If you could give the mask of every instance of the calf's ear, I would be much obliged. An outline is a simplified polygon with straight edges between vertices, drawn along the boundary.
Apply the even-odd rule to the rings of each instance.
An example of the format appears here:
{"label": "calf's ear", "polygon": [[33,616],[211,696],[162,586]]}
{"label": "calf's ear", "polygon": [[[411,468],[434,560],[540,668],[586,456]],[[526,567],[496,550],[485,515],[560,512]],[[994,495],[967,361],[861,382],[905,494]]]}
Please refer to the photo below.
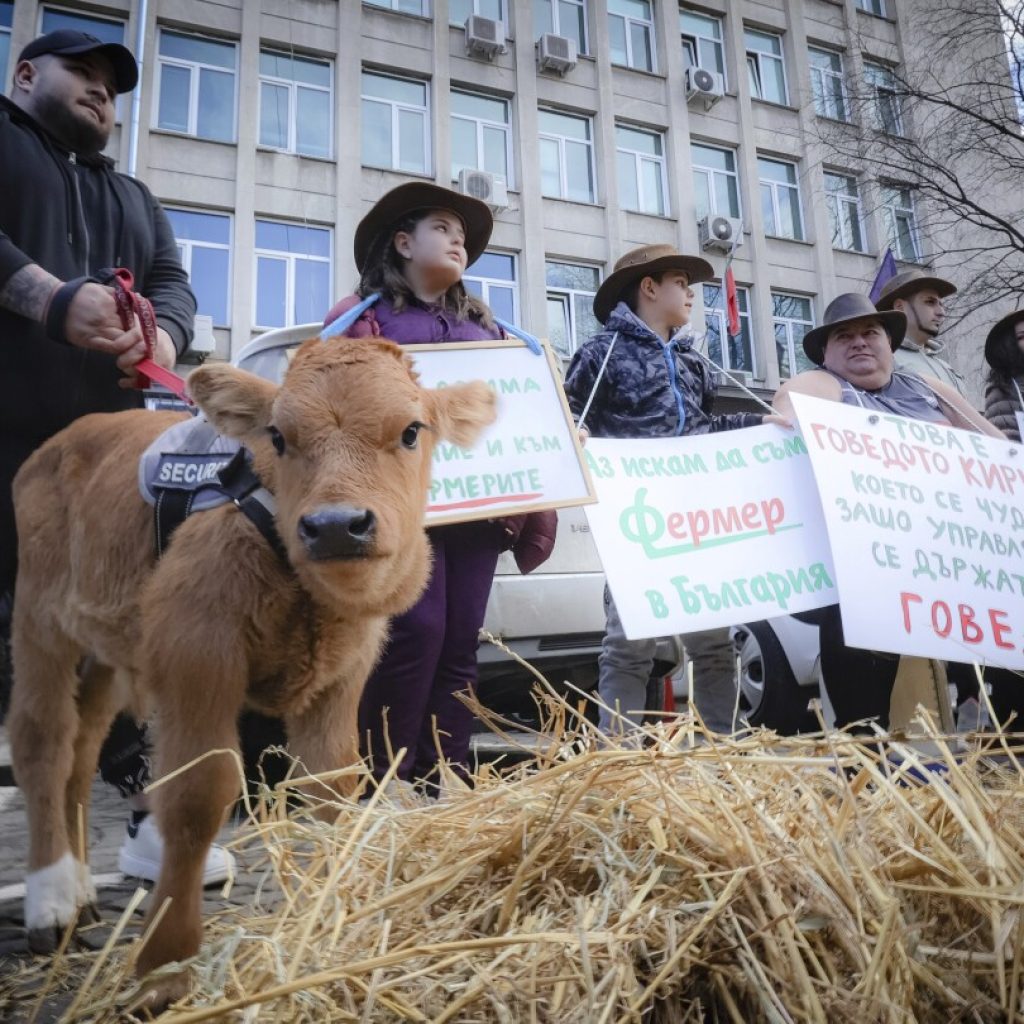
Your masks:
{"label": "calf's ear", "polygon": [[493,423],[496,418],[496,397],[494,391],[482,381],[473,381],[428,391],[433,407],[432,423],[439,437],[461,447],[472,447],[485,427]]}
{"label": "calf's ear", "polygon": [[200,409],[219,432],[237,439],[243,439],[251,433],[265,430],[271,421],[272,405],[278,390],[278,386],[262,378],[224,363],[200,366],[188,376],[188,390]]}

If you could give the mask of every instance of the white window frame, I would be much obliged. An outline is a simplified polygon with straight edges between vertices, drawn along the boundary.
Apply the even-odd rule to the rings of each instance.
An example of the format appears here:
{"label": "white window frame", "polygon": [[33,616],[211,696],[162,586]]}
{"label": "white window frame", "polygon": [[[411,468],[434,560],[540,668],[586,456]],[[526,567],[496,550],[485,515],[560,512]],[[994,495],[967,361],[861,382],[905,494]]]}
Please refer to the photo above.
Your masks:
{"label": "white window frame", "polygon": [[[864,74],[866,83],[872,94],[872,102],[875,125],[879,131],[900,138],[905,137],[905,129],[903,119],[903,103],[894,76],[893,68],[876,62],[864,60]],[[886,126],[885,119],[882,114],[882,95],[889,97],[894,116],[896,132],[890,132]],[[882,84],[887,78],[892,85]]]}
{"label": "white window frame", "polygon": [[591,204],[596,203],[598,190],[594,145],[594,116],[581,114],[546,107],[541,109],[546,112],[586,122],[588,137],[586,141],[565,136],[538,131],[538,139],[555,141],[559,148],[559,195],[545,197],[574,202],[582,202],[568,197],[567,179],[567,163],[565,155],[566,141],[587,146],[593,192],[590,199],[585,201]]}
{"label": "white window frame", "polygon": [[[500,16],[498,21],[507,27],[508,25],[508,6],[505,0],[498,0],[500,12]],[[470,0],[472,9],[471,14],[477,16],[491,17],[486,14],[481,15],[480,4],[482,0]],[[454,27],[462,27],[465,21],[453,21],[449,17],[449,24]]]}
{"label": "white window frame", "polygon": [[[797,373],[802,372],[798,365],[799,358],[802,354],[807,361],[802,349],[798,352],[794,338],[794,327],[804,327],[809,330],[814,328],[814,302],[811,296],[771,289],[770,295],[772,302],[772,310],[773,340],[776,347],[775,355],[778,360],[777,346],[779,341],[775,336],[775,328],[782,325],[785,329],[787,350],[791,372],[784,374],[781,361],[777,362],[780,379],[789,379]],[[810,310],[810,320],[795,317],[786,317],[775,314],[775,301],[776,297],[784,299],[797,299],[808,303]]]}
{"label": "white window frame", "polygon": [[[713,145],[691,140],[691,167],[694,175],[703,174],[708,177],[708,191],[711,207],[709,214],[717,216],[724,216],[743,219],[743,202],[738,167],[738,154],[736,150],[728,147]],[[733,160],[734,171],[726,171],[698,164],[693,159],[693,147],[696,145],[730,154]],[[735,192],[737,200],[737,211],[719,210],[717,206],[717,190],[712,186],[716,175],[734,178],[735,182]]]}
{"label": "white window frame", "polygon": [[286,263],[285,327],[297,326],[294,322],[295,303],[296,265],[297,260],[326,263],[328,268],[328,281],[330,282],[332,273],[334,246],[334,233],[331,227],[320,224],[305,224],[299,225],[295,222],[265,217],[257,217],[256,221],[267,223],[276,223],[288,226],[300,226],[328,232],[329,255],[325,257],[304,253],[299,253],[254,247],[252,268],[253,278],[252,322],[254,330],[263,330],[276,329],[268,325],[262,325],[257,322],[258,296],[258,270],[260,257],[279,259]]}
{"label": "white window frame", "polygon": [[[725,35],[724,19],[720,16],[687,8],[680,8],[680,34],[685,54],[686,48],[692,48],[693,65],[722,75],[725,88],[728,88],[727,64],[725,57],[724,39]],[[683,28],[681,16],[684,12],[689,14],[698,16],[713,22],[718,26],[719,34],[718,38],[695,32],[690,32]],[[708,67],[700,61],[702,43],[706,43],[717,49],[719,59],[716,67]]]}
{"label": "white window frame", "polygon": [[[156,81],[154,90],[153,127],[156,131],[229,144],[237,143],[238,129],[239,50],[238,41],[160,27],[157,40],[156,66]],[[164,32],[182,37],[198,39],[232,47],[235,57],[235,67],[230,71],[233,81],[232,125],[230,139],[211,139],[197,134],[200,71],[206,69],[219,73],[228,73],[229,68],[175,57],[165,57],[160,52],[160,40]],[[190,72],[188,130],[184,132],[159,126],[160,95],[162,82],[162,69],[165,65],[183,68]]]}
{"label": "white window frame", "polygon": [[[832,231],[832,247],[838,250],[863,253],[867,251],[867,233],[859,182],[856,176],[825,168],[823,172],[824,176],[825,193]],[[859,227],[861,246],[857,248],[854,237],[847,237],[848,220],[843,214],[842,207],[848,207],[847,214],[851,211]],[[854,185],[854,194],[829,187],[829,178],[837,178]]]}
{"label": "white window frame", "polygon": [[[737,299],[741,328],[740,337],[745,322],[749,341],[751,366],[750,370],[740,367],[733,367],[729,356],[728,345],[729,339],[726,310],[726,293],[724,281],[715,280],[704,283],[701,289],[701,299],[704,310],[705,326],[706,331],[710,331],[710,323],[712,319],[716,322],[722,350],[721,368],[734,372],[751,372],[755,380],[762,379],[758,371],[758,363],[751,298],[751,290],[749,286],[737,285]],[[705,287],[711,287],[719,290],[721,307],[708,305],[705,295]],[[707,338],[707,349],[710,356],[710,338]],[[744,296],[746,309],[740,299],[740,295]]]}
{"label": "white window frame", "polygon": [[[815,111],[819,116],[846,123],[851,122],[849,98],[845,78],[845,69],[842,52],[818,46],[808,46],[809,54],[819,53],[839,60],[839,69],[823,68],[810,62],[810,74]],[[843,109],[842,116],[835,108],[835,100],[831,92],[826,86],[829,79],[838,80]]]}
{"label": "white window frame", "polygon": [[545,297],[547,303],[553,297],[561,301],[567,310],[568,334],[570,350],[563,358],[570,358],[586,339],[579,339],[578,334],[576,303],[577,298],[589,299],[591,306],[596,292],[596,288],[592,291],[547,283],[547,269],[550,264],[582,268],[596,271],[598,286],[600,282],[601,268],[591,264],[577,263],[562,259],[554,259],[545,257]]}
{"label": "white window frame", "polygon": [[582,13],[582,29],[583,37],[578,48],[578,55],[589,55],[589,26],[587,6],[586,0],[534,0],[535,4],[543,3],[549,6],[553,34],[565,37],[572,38],[569,34],[562,30],[560,13],[561,3],[567,3],[579,9]]}
{"label": "white window frame", "polygon": [[[616,130],[616,155],[624,154],[633,158],[639,208],[633,211],[623,205],[624,210],[654,216],[670,216],[665,148],[665,133],[657,130],[617,122],[615,126]],[[641,172],[643,162],[657,164],[661,186],[661,209],[653,210],[645,208],[644,178]],[[618,139],[618,132],[620,128],[649,136],[658,140],[661,150],[660,155],[656,156],[623,146]]]}
{"label": "white window frame", "polygon": [[[758,162],[763,161],[793,169],[793,183],[784,183],[768,178],[761,178],[759,172],[759,187],[769,187],[772,199],[772,212],[776,230],[770,231],[768,225],[764,225],[766,235],[775,238],[803,241],[806,236],[799,182],[799,174],[798,165],[790,161],[779,159],[775,157],[758,155]],[[796,207],[799,215],[796,234],[792,236],[781,234],[781,226],[782,220],[780,216],[781,205],[779,189],[785,189],[794,192],[796,196]]]}
{"label": "white window frame", "polygon": [[[499,129],[505,134],[505,155],[507,172],[505,183],[510,188],[514,188],[514,156],[512,144],[512,109],[511,100],[506,97],[453,86],[450,91],[452,95],[459,94],[469,96],[475,96],[492,101],[500,102],[505,105],[507,120],[503,123],[469,115],[456,113],[453,104],[449,103],[451,119],[474,123],[476,127],[476,169],[483,171],[484,135],[484,128]],[[452,181],[457,180],[457,174],[452,173]]]}
{"label": "white window frame", "polygon": [[234,237],[233,231],[234,223],[232,214],[219,211],[195,208],[166,206],[165,210],[169,213],[176,212],[223,218],[228,221],[228,243],[222,243],[180,238],[175,234],[175,242],[181,251],[181,260],[183,268],[191,281],[192,277],[192,252],[196,248],[226,251],[228,255],[226,289],[226,323],[213,322],[215,327],[229,328],[231,324],[233,268],[233,248],[231,241]]}
{"label": "white window frame", "polygon": [[[624,66],[636,70],[653,73],[657,73],[656,37],[654,23],[654,0],[645,0],[649,5],[650,19],[645,20],[613,12],[608,5],[608,19],[621,19],[623,23],[626,48],[626,64],[616,66]],[[635,62],[631,30],[633,26],[640,26],[646,29],[648,35],[651,63],[651,67],[639,67]]]}
{"label": "white window frame", "polygon": [[[289,57],[293,59],[326,66],[330,73],[327,87],[262,73],[259,74],[259,99],[260,109],[257,121],[257,132],[261,121],[263,91],[261,86],[265,83],[288,89],[288,139],[285,147],[272,146],[262,141],[258,142],[259,148],[298,155],[313,159],[325,159],[332,160],[334,156],[333,138],[334,108],[334,75],[333,62],[329,59],[311,57],[304,54],[290,53],[269,47],[260,47],[260,54],[266,53],[271,55]],[[299,153],[297,146],[297,97],[299,89],[327,94],[329,107],[327,129],[327,156]]]}
{"label": "white window frame", "polygon": [[[432,173],[433,162],[431,128],[431,90],[429,81],[420,78],[386,73],[373,68],[362,67],[360,79],[360,102],[367,100],[378,103],[387,104],[391,107],[391,165],[378,169],[393,170],[406,173],[429,175]],[[408,110],[422,113],[425,167],[419,171],[411,171],[397,166],[395,159],[399,154],[399,110]],[[424,86],[424,107],[420,107],[383,97],[368,95],[362,92],[362,79],[365,74],[420,84]]]}
{"label": "white window frame", "polygon": [[[769,103],[785,106],[789,105],[789,91],[785,63],[785,49],[782,35],[758,28],[744,27],[744,33],[750,32],[777,39],[779,44],[779,54],[769,53],[759,50],[749,49],[745,35],[744,44],[747,66],[754,69],[754,77],[757,83],[757,92],[752,91],[753,98]],[[781,101],[765,98],[764,93],[764,68],[762,62],[770,60],[778,62],[782,75],[783,96]]]}
{"label": "white window frame", "polygon": [[857,9],[866,13],[882,18],[888,18],[885,0],[856,0],[856,5]]}
{"label": "white window frame", "polygon": [[481,255],[491,255],[511,258],[513,276],[511,280],[497,277],[487,277],[467,271],[463,276],[463,281],[470,281],[480,284],[482,293],[481,300],[491,309],[490,296],[490,290],[492,286],[512,290],[513,314],[512,321],[518,323],[520,318],[519,269],[519,253],[495,249],[487,249]]}
{"label": "white window frame", "polygon": [[[922,262],[923,253],[915,199],[913,191],[909,186],[884,182],[879,185],[883,191],[882,213],[885,220],[887,238],[897,259],[907,262]],[[901,218],[908,222],[908,231],[913,249],[912,253],[908,255],[899,247],[899,234],[898,225]],[[893,193],[906,192],[910,202],[909,206],[899,205],[899,195],[894,196],[895,201],[888,202],[884,194],[888,192]]]}
{"label": "white window frame", "polygon": [[428,0],[418,0],[420,10],[416,12],[403,11],[399,6],[402,0],[363,0],[363,2],[369,6],[376,7],[411,16],[428,17],[430,13]]}

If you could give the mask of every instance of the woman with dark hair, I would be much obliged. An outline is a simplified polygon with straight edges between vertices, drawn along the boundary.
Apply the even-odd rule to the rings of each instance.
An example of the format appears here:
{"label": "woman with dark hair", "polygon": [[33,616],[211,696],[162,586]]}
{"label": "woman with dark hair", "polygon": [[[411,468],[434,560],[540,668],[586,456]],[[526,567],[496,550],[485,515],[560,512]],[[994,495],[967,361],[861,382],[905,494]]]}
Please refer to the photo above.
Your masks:
{"label": "woman with dark hair", "polygon": [[1021,436],[1016,413],[1024,413],[1024,397],[1020,383],[1024,378],[1024,308],[1009,314],[994,325],[987,336],[985,346],[985,357],[989,366],[985,394],[985,415],[987,420],[1002,431],[1009,439],[1020,442]]}

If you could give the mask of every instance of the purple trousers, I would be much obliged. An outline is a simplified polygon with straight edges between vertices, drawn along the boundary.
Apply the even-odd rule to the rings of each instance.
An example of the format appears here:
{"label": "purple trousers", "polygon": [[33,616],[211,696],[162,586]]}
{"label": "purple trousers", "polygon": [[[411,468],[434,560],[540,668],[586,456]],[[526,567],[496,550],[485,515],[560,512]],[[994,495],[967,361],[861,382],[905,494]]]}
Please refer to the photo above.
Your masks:
{"label": "purple trousers", "polygon": [[474,689],[477,676],[476,658],[479,635],[503,537],[497,524],[482,522],[439,527],[427,531],[433,553],[433,568],[426,590],[412,609],[392,620],[389,640],[366,686],[359,710],[360,743],[376,778],[381,778],[389,768],[388,744],[393,752],[406,748],[396,776],[405,782],[420,779],[435,781],[439,757],[462,769],[466,767],[474,714],[454,695]]}

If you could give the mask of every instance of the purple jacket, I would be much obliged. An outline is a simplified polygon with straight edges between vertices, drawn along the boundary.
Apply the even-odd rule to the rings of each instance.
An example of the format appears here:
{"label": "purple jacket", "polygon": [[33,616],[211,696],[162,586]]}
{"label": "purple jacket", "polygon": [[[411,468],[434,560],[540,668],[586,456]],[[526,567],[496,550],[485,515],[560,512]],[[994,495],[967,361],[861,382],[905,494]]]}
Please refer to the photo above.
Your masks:
{"label": "purple jacket", "polygon": [[[428,307],[418,303],[408,305],[400,312],[395,313],[389,300],[381,299],[361,316],[345,333],[351,337],[380,336],[400,344],[439,343],[464,341],[495,340],[503,336],[498,328],[489,329],[474,320],[460,320],[438,307]],[[360,301],[359,296],[349,296],[335,304],[325,318],[324,326],[328,325]]]}

